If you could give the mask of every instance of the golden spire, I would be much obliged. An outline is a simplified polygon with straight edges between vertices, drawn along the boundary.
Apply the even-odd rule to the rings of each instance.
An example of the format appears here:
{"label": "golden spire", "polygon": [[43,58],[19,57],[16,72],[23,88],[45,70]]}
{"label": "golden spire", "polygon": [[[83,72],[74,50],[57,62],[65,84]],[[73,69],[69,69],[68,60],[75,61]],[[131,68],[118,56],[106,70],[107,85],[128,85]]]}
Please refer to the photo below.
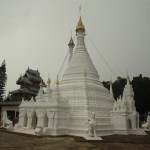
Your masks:
{"label": "golden spire", "polygon": [[51,83],[51,81],[50,76],[47,81],[47,84],[50,85]]}
{"label": "golden spire", "polygon": [[71,36],[68,46],[74,46],[74,42],[72,38],[72,36]]}
{"label": "golden spire", "polygon": [[81,15],[78,23],[76,27],[76,32],[78,32],[80,30],[84,32],[85,32],[85,30],[84,26],[82,22]]}

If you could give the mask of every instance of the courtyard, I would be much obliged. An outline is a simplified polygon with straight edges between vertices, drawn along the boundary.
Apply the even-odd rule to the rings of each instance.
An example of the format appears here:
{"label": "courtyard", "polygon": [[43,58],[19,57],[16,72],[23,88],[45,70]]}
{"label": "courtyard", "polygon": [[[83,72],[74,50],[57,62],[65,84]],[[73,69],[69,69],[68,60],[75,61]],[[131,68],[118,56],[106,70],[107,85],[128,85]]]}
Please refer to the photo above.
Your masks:
{"label": "courtyard", "polygon": [[77,137],[73,138],[74,137],[37,137],[24,135],[14,134],[8,132],[4,132],[0,131],[0,150],[49,150],[149,150],[150,148],[150,136],[148,135],[127,135],[129,136],[117,135],[107,136],[103,137],[103,141],[88,142],[81,138]]}

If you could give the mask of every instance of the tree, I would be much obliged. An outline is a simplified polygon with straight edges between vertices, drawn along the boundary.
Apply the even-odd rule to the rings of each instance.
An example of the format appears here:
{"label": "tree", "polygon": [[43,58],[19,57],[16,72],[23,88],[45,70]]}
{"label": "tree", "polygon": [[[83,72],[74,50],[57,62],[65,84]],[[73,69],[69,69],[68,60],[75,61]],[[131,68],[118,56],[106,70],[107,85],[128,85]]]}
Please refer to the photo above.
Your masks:
{"label": "tree", "polygon": [[0,101],[3,101],[3,99],[5,91],[5,87],[7,79],[6,71],[6,67],[5,60],[1,63],[3,64],[0,66]]}
{"label": "tree", "polygon": [[123,91],[127,81],[126,80],[125,78],[118,77],[116,81],[114,82],[112,86],[113,90],[114,94],[113,92],[114,96],[114,99],[116,99],[120,97],[121,96],[122,98],[123,94]]}
{"label": "tree", "polygon": [[[118,100],[116,99],[123,95],[123,90],[125,86],[126,82],[126,79],[124,78],[118,77],[116,81],[114,81],[112,85],[114,97],[114,99]],[[106,89],[107,88],[109,91],[110,89],[109,90],[110,87],[110,82],[108,81],[103,81],[102,83]]]}
{"label": "tree", "polygon": [[108,89],[109,91],[110,89],[110,81],[103,81],[102,83],[104,87]]}
{"label": "tree", "polygon": [[146,111],[146,114],[149,110],[150,112],[150,78],[146,77],[142,77],[141,73],[138,77],[133,77],[133,79],[131,83],[135,94],[134,93],[135,104],[138,112],[140,112],[140,114],[145,114]]}

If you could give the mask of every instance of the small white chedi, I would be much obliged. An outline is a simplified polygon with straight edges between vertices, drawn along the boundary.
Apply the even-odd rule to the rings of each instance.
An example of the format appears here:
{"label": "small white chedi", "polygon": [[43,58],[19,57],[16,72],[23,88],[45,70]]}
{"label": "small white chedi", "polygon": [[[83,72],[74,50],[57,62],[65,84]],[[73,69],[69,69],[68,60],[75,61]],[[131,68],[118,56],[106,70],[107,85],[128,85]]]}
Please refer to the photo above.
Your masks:
{"label": "small white chedi", "polygon": [[133,89],[129,82],[129,77],[127,73],[127,83],[124,89],[123,93],[123,97],[121,99],[121,97],[115,101],[113,108],[113,111],[111,111],[111,116],[110,116],[112,124],[114,125],[114,129],[115,133],[120,134],[138,134],[137,131],[137,130],[139,127],[139,114],[140,113],[136,112],[135,102],[133,98],[134,98],[134,94]]}
{"label": "small white chedi", "polygon": [[98,73],[87,51],[84,40],[85,34],[85,29],[80,16],[80,18],[76,28],[77,42],[76,49],[74,50],[74,43],[72,37],[68,45],[69,47],[69,61],[68,66],[60,82],[57,79],[56,86],[52,91],[50,84],[50,78],[48,81],[46,93],[44,95],[43,92],[42,85],[40,85],[39,93],[35,101],[33,99],[29,101],[22,100],[22,102],[19,108],[19,125],[23,130],[23,128],[34,129],[35,134],[42,135],[66,135],[85,136],[96,138],[97,136],[114,134],[121,130],[123,134],[127,134],[133,129],[138,129],[138,114],[136,110],[133,98],[134,94],[131,86],[128,81],[126,86],[124,90],[123,99],[121,99],[116,102],[113,98],[112,88],[110,95],[107,89],[103,87],[102,83],[100,82]]}

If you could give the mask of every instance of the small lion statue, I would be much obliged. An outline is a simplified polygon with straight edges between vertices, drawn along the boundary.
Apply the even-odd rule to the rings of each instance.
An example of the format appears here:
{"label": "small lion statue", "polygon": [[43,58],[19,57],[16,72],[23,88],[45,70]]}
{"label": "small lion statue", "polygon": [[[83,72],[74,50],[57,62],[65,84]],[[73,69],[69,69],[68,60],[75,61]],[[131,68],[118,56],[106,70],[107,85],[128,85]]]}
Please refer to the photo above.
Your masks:
{"label": "small lion statue", "polygon": [[1,122],[2,120],[2,124],[1,128],[5,128],[9,130],[12,130],[13,129],[13,125],[11,120],[9,120],[7,116],[7,112],[5,111],[3,111],[2,117]]}
{"label": "small lion statue", "polygon": [[89,120],[87,121],[89,121],[88,124],[88,136],[93,137],[97,137],[96,132],[96,120],[95,113],[91,113],[90,116]]}

